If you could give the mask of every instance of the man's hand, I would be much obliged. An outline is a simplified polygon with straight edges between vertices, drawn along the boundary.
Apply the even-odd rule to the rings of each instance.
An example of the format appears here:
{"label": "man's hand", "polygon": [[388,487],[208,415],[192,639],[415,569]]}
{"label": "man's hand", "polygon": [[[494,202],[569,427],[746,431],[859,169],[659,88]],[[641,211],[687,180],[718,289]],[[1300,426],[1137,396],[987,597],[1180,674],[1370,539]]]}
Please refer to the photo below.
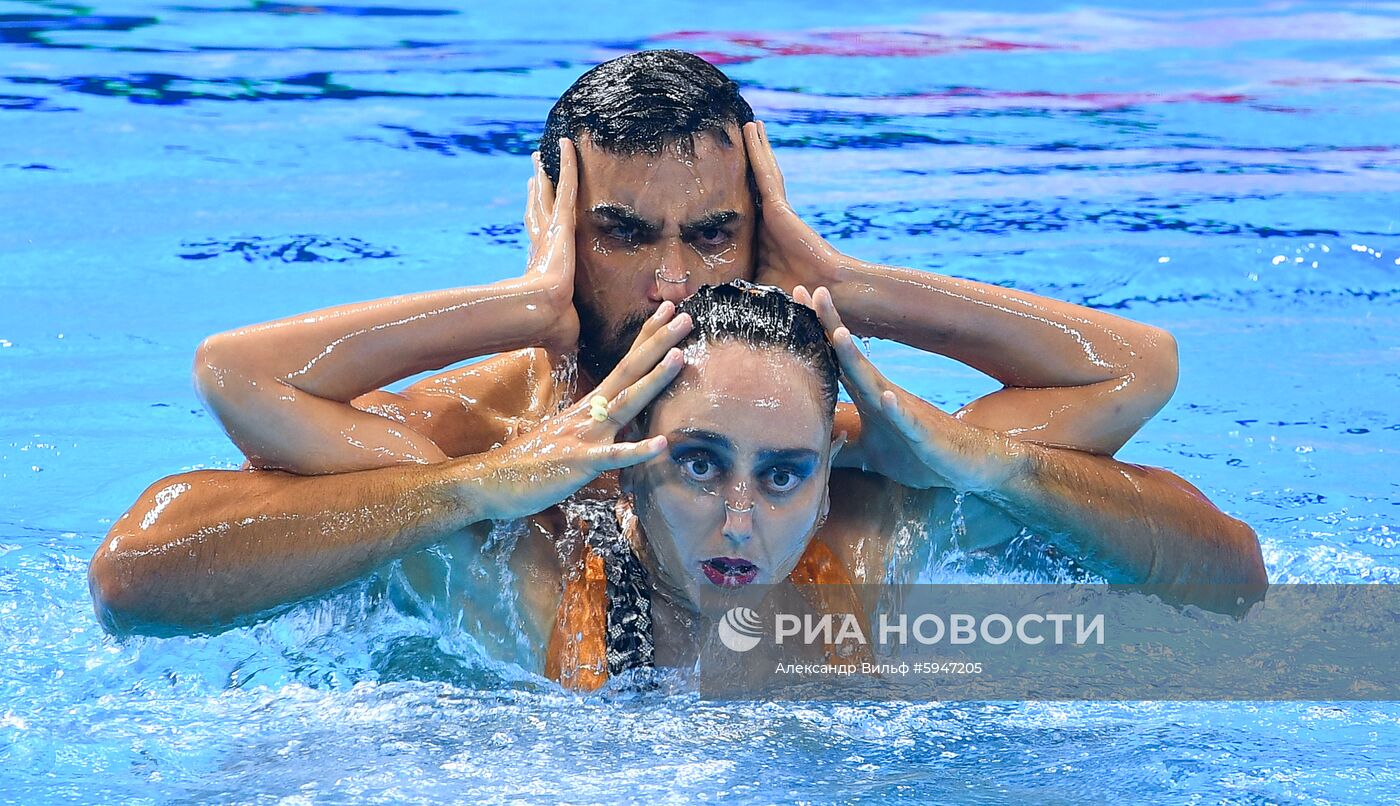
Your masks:
{"label": "man's hand", "polygon": [[744,124],[743,135],[750,166],[759,189],[762,212],[760,231],[757,277],[759,283],[778,286],[790,292],[799,284],[812,288],[836,285],[844,256],[800,219],[787,200],[783,178],[766,133],[766,128],[760,121]]}
{"label": "man's hand", "polygon": [[527,204],[524,223],[530,243],[530,254],[526,277],[539,285],[553,310],[556,323],[543,345],[555,357],[577,352],[579,321],[573,305],[575,269],[575,235],[578,176],[577,155],[571,140],[560,138],[560,176],[558,193],[543,169],[538,151],[532,155],[534,173],[527,185]]}
{"label": "man's hand", "polygon": [[[676,377],[684,362],[676,344],[690,332],[692,324],[688,313],[674,318],[675,306],[666,301],[643,327],[627,356],[596,389],[566,410],[543,421],[537,429],[496,450],[455,461],[451,472],[460,479],[459,494],[466,508],[489,520],[513,519],[537,513],[567,498],[603,473],[654,459],[667,447],[664,435],[640,442],[615,442],[617,435]],[[606,419],[594,417],[593,399],[606,399]]]}

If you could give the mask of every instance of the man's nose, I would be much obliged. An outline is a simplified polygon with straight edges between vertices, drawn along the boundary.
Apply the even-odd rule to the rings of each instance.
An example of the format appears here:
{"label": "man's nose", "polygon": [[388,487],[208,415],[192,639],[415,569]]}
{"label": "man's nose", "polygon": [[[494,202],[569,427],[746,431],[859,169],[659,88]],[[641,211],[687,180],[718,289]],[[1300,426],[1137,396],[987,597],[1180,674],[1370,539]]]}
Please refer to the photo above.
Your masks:
{"label": "man's nose", "polygon": [[667,238],[659,247],[656,256],[658,262],[654,275],[653,296],[657,302],[669,300],[673,302],[679,302],[693,293],[698,278],[687,260],[688,247],[678,238]]}

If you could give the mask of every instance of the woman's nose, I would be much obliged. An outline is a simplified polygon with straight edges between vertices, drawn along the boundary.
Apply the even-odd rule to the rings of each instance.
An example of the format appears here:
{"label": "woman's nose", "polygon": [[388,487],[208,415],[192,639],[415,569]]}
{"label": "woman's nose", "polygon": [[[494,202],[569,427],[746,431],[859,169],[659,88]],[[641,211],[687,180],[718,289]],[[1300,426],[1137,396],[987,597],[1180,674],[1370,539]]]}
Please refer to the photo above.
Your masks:
{"label": "woman's nose", "polygon": [[735,543],[744,543],[752,536],[754,502],[742,485],[739,489],[730,492],[724,499],[725,517],[724,534],[726,538]]}

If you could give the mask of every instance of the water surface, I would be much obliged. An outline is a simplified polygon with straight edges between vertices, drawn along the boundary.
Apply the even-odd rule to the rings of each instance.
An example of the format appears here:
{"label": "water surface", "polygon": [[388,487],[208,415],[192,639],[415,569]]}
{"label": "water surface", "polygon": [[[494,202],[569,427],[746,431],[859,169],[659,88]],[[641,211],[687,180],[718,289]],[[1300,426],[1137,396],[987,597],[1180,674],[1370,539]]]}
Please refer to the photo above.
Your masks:
{"label": "water surface", "polygon": [[[393,608],[391,578],[363,583],[257,626],[210,638],[111,640],[95,624],[87,595],[85,565],[112,522],[149,482],[180,469],[237,467],[241,458],[193,396],[188,374],[194,346],[208,333],[335,303],[515,276],[523,267],[522,211],[530,154],[552,101],[587,66],[637,48],[686,47],[723,65],[770,127],[795,205],[836,247],[858,256],[1046,293],[1170,328],[1181,344],[1182,382],[1174,400],[1119,456],[1176,470],[1259,531],[1273,582],[1400,582],[1400,306],[1400,3],[1138,4],[979,3],[979,11],[921,11],[890,1],[823,10],[796,3],[541,7],[395,0],[369,5],[113,0],[92,4],[0,2],[0,643],[0,800],[27,804],[52,801],[421,802],[499,800],[827,800],[905,796],[950,803],[1105,800],[1346,803],[1396,798],[1400,709],[1389,703],[1137,703],[717,704],[683,691],[577,698],[483,654],[474,639]],[[873,356],[898,383],[951,408],[994,388],[974,371],[879,342]]]}

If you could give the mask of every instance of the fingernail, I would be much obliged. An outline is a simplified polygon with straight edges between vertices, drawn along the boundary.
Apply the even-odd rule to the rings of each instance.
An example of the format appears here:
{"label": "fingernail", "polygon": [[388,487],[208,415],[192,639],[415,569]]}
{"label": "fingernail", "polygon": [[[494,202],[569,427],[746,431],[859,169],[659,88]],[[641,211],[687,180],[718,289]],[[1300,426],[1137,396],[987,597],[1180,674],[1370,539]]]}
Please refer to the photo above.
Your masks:
{"label": "fingernail", "polygon": [[660,320],[666,317],[670,311],[671,302],[669,300],[663,301],[653,315],[655,319]]}
{"label": "fingernail", "polygon": [[690,321],[689,314],[681,314],[667,326],[671,331],[679,331],[688,325]]}

